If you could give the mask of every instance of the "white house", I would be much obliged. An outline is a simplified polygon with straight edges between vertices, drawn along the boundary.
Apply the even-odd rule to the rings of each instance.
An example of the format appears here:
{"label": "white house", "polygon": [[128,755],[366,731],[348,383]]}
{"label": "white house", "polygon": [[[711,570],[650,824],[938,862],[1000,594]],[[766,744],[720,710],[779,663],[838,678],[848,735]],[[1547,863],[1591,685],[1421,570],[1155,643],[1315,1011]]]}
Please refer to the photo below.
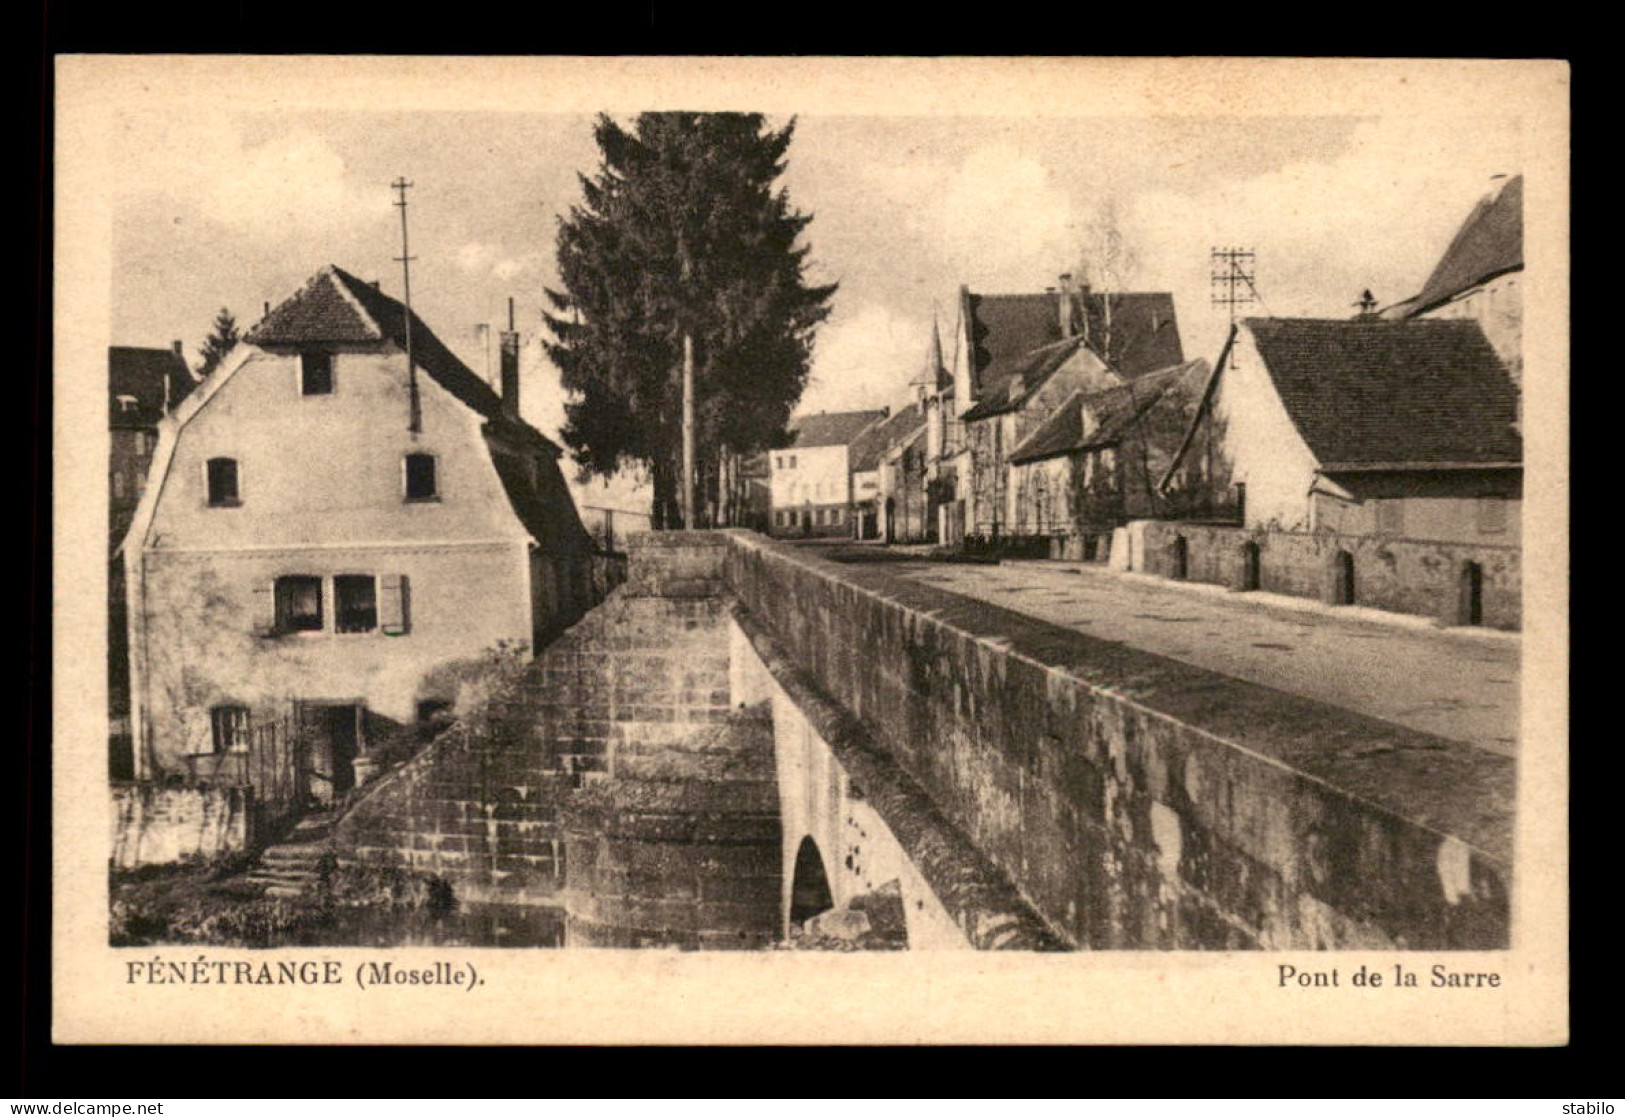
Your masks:
{"label": "white house", "polygon": [[1475,320],[1415,318],[1398,322],[1366,317],[1353,320],[1247,318],[1235,327],[1206,386],[1189,430],[1161,486],[1165,494],[1195,510],[1236,519],[1249,528],[1387,536],[1440,541],[1517,544],[1523,448],[1517,428],[1518,393],[1505,366]]}
{"label": "white house", "polygon": [[595,595],[591,545],[559,474],[557,447],[518,418],[517,344],[505,344],[501,397],[455,357],[416,316],[372,285],[329,265],[263,319],[161,427],[151,477],[125,544],[136,776],[148,779],[199,772],[253,783],[255,728],[291,720],[305,728],[310,794],[325,800],[353,785],[356,765],[387,731],[429,715],[454,700],[459,670],[502,642],[535,646],[590,605]]}
{"label": "white house", "polygon": [[867,428],[888,416],[886,410],[812,414],[790,420],[791,445],[768,453],[771,506],[769,533],[776,536],[853,535],[852,446]]}

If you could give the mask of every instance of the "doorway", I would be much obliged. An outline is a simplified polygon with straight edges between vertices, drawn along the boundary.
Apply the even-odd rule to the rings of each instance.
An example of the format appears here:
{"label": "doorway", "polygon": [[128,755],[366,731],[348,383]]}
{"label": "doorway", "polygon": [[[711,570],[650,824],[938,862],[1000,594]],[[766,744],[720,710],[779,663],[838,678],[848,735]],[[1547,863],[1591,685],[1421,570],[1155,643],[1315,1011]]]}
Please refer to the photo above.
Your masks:
{"label": "doorway", "polygon": [[1344,550],[1339,550],[1333,558],[1331,604],[1347,606],[1355,604],[1355,566],[1353,554]]}
{"label": "doorway", "polygon": [[1469,561],[1463,564],[1461,576],[1458,622],[1463,625],[1478,626],[1483,625],[1483,570],[1480,563]]}
{"label": "doorway", "polygon": [[364,703],[352,700],[341,701],[307,700],[299,703],[299,724],[305,739],[310,796],[320,804],[331,805],[355,787],[355,761],[360,754],[363,742]]}
{"label": "doorway", "polygon": [[1239,589],[1243,591],[1257,591],[1261,588],[1260,549],[1256,542],[1249,540],[1243,544],[1241,551],[1241,573]]}
{"label": "doorway", "polygon": [[1187,580],[1189,571],[1188,543],[1185,537],[1181,535],[1175,537],[1171,547],[1171,577],[1176,580]]}

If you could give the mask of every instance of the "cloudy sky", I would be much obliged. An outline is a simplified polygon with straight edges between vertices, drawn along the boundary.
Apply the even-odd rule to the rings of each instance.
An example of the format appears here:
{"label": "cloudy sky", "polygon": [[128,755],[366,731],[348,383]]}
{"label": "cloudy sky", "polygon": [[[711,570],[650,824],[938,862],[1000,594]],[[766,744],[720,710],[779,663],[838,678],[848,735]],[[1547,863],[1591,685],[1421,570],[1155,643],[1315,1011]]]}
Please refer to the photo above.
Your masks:
{"label": "cloudy sky", "polygon": [[[981,292],[1037,292],[1080,265],[1102,209],[1113,208],[1136,263],[1123,288],[1173,291],[1187,355],[1216,357],[1227,319],[1209,304],[1208,249],[1224,243],[1255,248],[1263,314],[1346,317],[1364,287],[1386,305],[1414,293],[1492,175],[1516,173],[1521,146],[1516,120],[1480,117],[1451,122],[1349,117],[1233,118],[929,118],[802,115],[784,179],[795,205],[811,214],[813,280],[841,282],[831,318],[820,333],[804,411],[897,404],[924,359],[933,313],[951,328],[958,286]],[[196,105],[185,113],[142,111],[117,118],[112,343],[159,346],[180,338],[194,355],[217,308],[229,307],[245,327],[330,261],[400,293],[399,224],[388,183],[402,173],[416,184],[410,196],[414,305],[440,336],[478,370],[485,364],[473,327],[503,321],[507,297],[516,298],[521,332],[538,333],[543,286],[553,283],[556,219],[581,197],[576,177],[597,167],[589,116],[442,112],[216,112]],[[527,384],[526,414],[544,428],[557,412],[545,383]]]}

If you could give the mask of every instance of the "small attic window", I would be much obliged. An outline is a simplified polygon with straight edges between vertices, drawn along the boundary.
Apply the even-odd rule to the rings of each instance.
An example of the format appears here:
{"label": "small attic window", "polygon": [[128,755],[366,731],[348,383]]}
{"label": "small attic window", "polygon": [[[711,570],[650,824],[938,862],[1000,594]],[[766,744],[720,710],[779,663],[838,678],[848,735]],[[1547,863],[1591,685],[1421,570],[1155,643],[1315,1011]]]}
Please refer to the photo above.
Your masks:
{"label": "small attic window", "polygon": [[115,397],[121,413],[128,413],[136,410],[138,404],[138,400],[136,396],[124,394],[120,394]]}
{"label": "small attic window", "polygon": [[332,354],[324,352],[302,352],[300,356],[300,380],[301,394],[306,396],[331,394],[333,390]]}
{"label": "small attic window", "polygon": [[232,458],[219,457],[210,459],[206,463],[207,504],[212,507],[235,507],[241,503],[239,490],[238,463]]}
{"label": "small attic window", "polygon": [[426,453],[410,453],[405,456],[404,465],[405,499],[409,501],[432,501],[438,499],[436,472],[436,461],[434,455]]}

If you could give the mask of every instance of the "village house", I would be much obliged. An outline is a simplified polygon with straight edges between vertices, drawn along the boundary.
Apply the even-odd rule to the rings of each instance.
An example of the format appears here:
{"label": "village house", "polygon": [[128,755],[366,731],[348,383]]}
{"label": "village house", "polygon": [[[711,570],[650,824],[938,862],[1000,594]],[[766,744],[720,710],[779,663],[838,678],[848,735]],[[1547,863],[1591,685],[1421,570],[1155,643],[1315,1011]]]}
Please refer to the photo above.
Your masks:
{"label": "village house", "polygon": [[1010,454],[1011,531],[1017,535],[1050,536],[1054,557],[1092,560],[1105,557],[1112,531],[1131,520],[1155,517],[1163,510],[1156,488],[1178,449],[1208,375],[1208,362],[1199,358],[1098,391],[1075,391]]}
{"label": "village house", "polygon": [[853,445],[866,429],[888,416],[887,409],[805,415],[792,418],[789,425],[790,441],[787,447],[769,452],[771,508],[769,534],[780,537],[853,536]]}
{"label": "village house", "polygon": [[504,337],[500,395],[458,360],[421,321],[375,285],[329,265],[268,314],[160,427],[152,474],[124,547],[129,597],[135,773],[138,779],[189,778],[258,786],[265,758],[252,751],[264,728],[293,726],[303,754],[278,760],[278,780],[295,764],[301,796],[329,802],[365,778],[380,740],[453,704],[465,670],[495,648],[539,645],[589,607],[596,595],[592,548],[560,475],[558,447],[519,419],[517,337]]}
{"label": "village house", "polygon": [[[857,539],[887,538],[888,523],[895,529],[901,478],[898,468],[904,443],[923,439],[925,420],[921,403],[916,400],[870,426],[854,441],[852,462],[854,498],[858,517]],[[923,502],[918,509],[919,518],[923,520]]]}
{"label": "village house", "polygon": [[[1009,456],[1069,395],[1081,390],[1098,390],[1183,361],[1172,296],[1166,293],[1099,293],[1063,274],[1059,287],[1040,294],[978,295],[962,287],[952,366],[952,404],[937,411],[941,432],[934,440],[954,462],[942,472],[953,476],[954,500],[963,505],[949,514],[962,534],[994,537],[1011,532]],[[950,418],[959,422],[959,431],[950,430]]]}
{"label": "village house", "polygon": [[926,468],[927,417],[924,393],[920,392],[914,401],[871,429],[868,451],[874,461],[878,490],[875,506],[875,536],[887,542],[920,542],[929,538],[930,525],[927,517]]}
{"label": "village house", "polygon": [[1470,318],[1478,323],[1517,386],[1522,384],[1522,315],[1521,284],[1523,268],[1522,204],[1524,179],[1519,175],[1506,179],[1475,205],[1418,294],[1381,312],[1388,319]]}
{"label": "village house", "polygon": [[1516,426],[1518,394],[1510,376],[1476,320],[1415,318],[1396,322],[1367,317],[1353,320],[1247,318],[1234,328],[1162,487],[1171,502],[1190,508],[1225,509],[1246,528],[1462,542],[1517,543],[1523,448]]}
{"label": "village house", "polygon": [[1416,296],[1374,314],[1367,303],[1355,320],[1248,319],[1232,331],[1164,490],[1185,512],[1239,521],[1249,526],[1460,542],[1517,545],[1522,480],[1521,393],[1522,176],[1512,176],[1476,203]]}
{"label": "village house", "polygon": [[108,687],[110,730],[110,774],[127,778],[134,769],[129,721],[129,671],[124,570],[118,548],[128,530],[145,487],[158,437],[158,423],[189,394],[196,383],[185,361],[179,340],[171,348],[109,347],[109,522],[110,556],[108,575]]}

